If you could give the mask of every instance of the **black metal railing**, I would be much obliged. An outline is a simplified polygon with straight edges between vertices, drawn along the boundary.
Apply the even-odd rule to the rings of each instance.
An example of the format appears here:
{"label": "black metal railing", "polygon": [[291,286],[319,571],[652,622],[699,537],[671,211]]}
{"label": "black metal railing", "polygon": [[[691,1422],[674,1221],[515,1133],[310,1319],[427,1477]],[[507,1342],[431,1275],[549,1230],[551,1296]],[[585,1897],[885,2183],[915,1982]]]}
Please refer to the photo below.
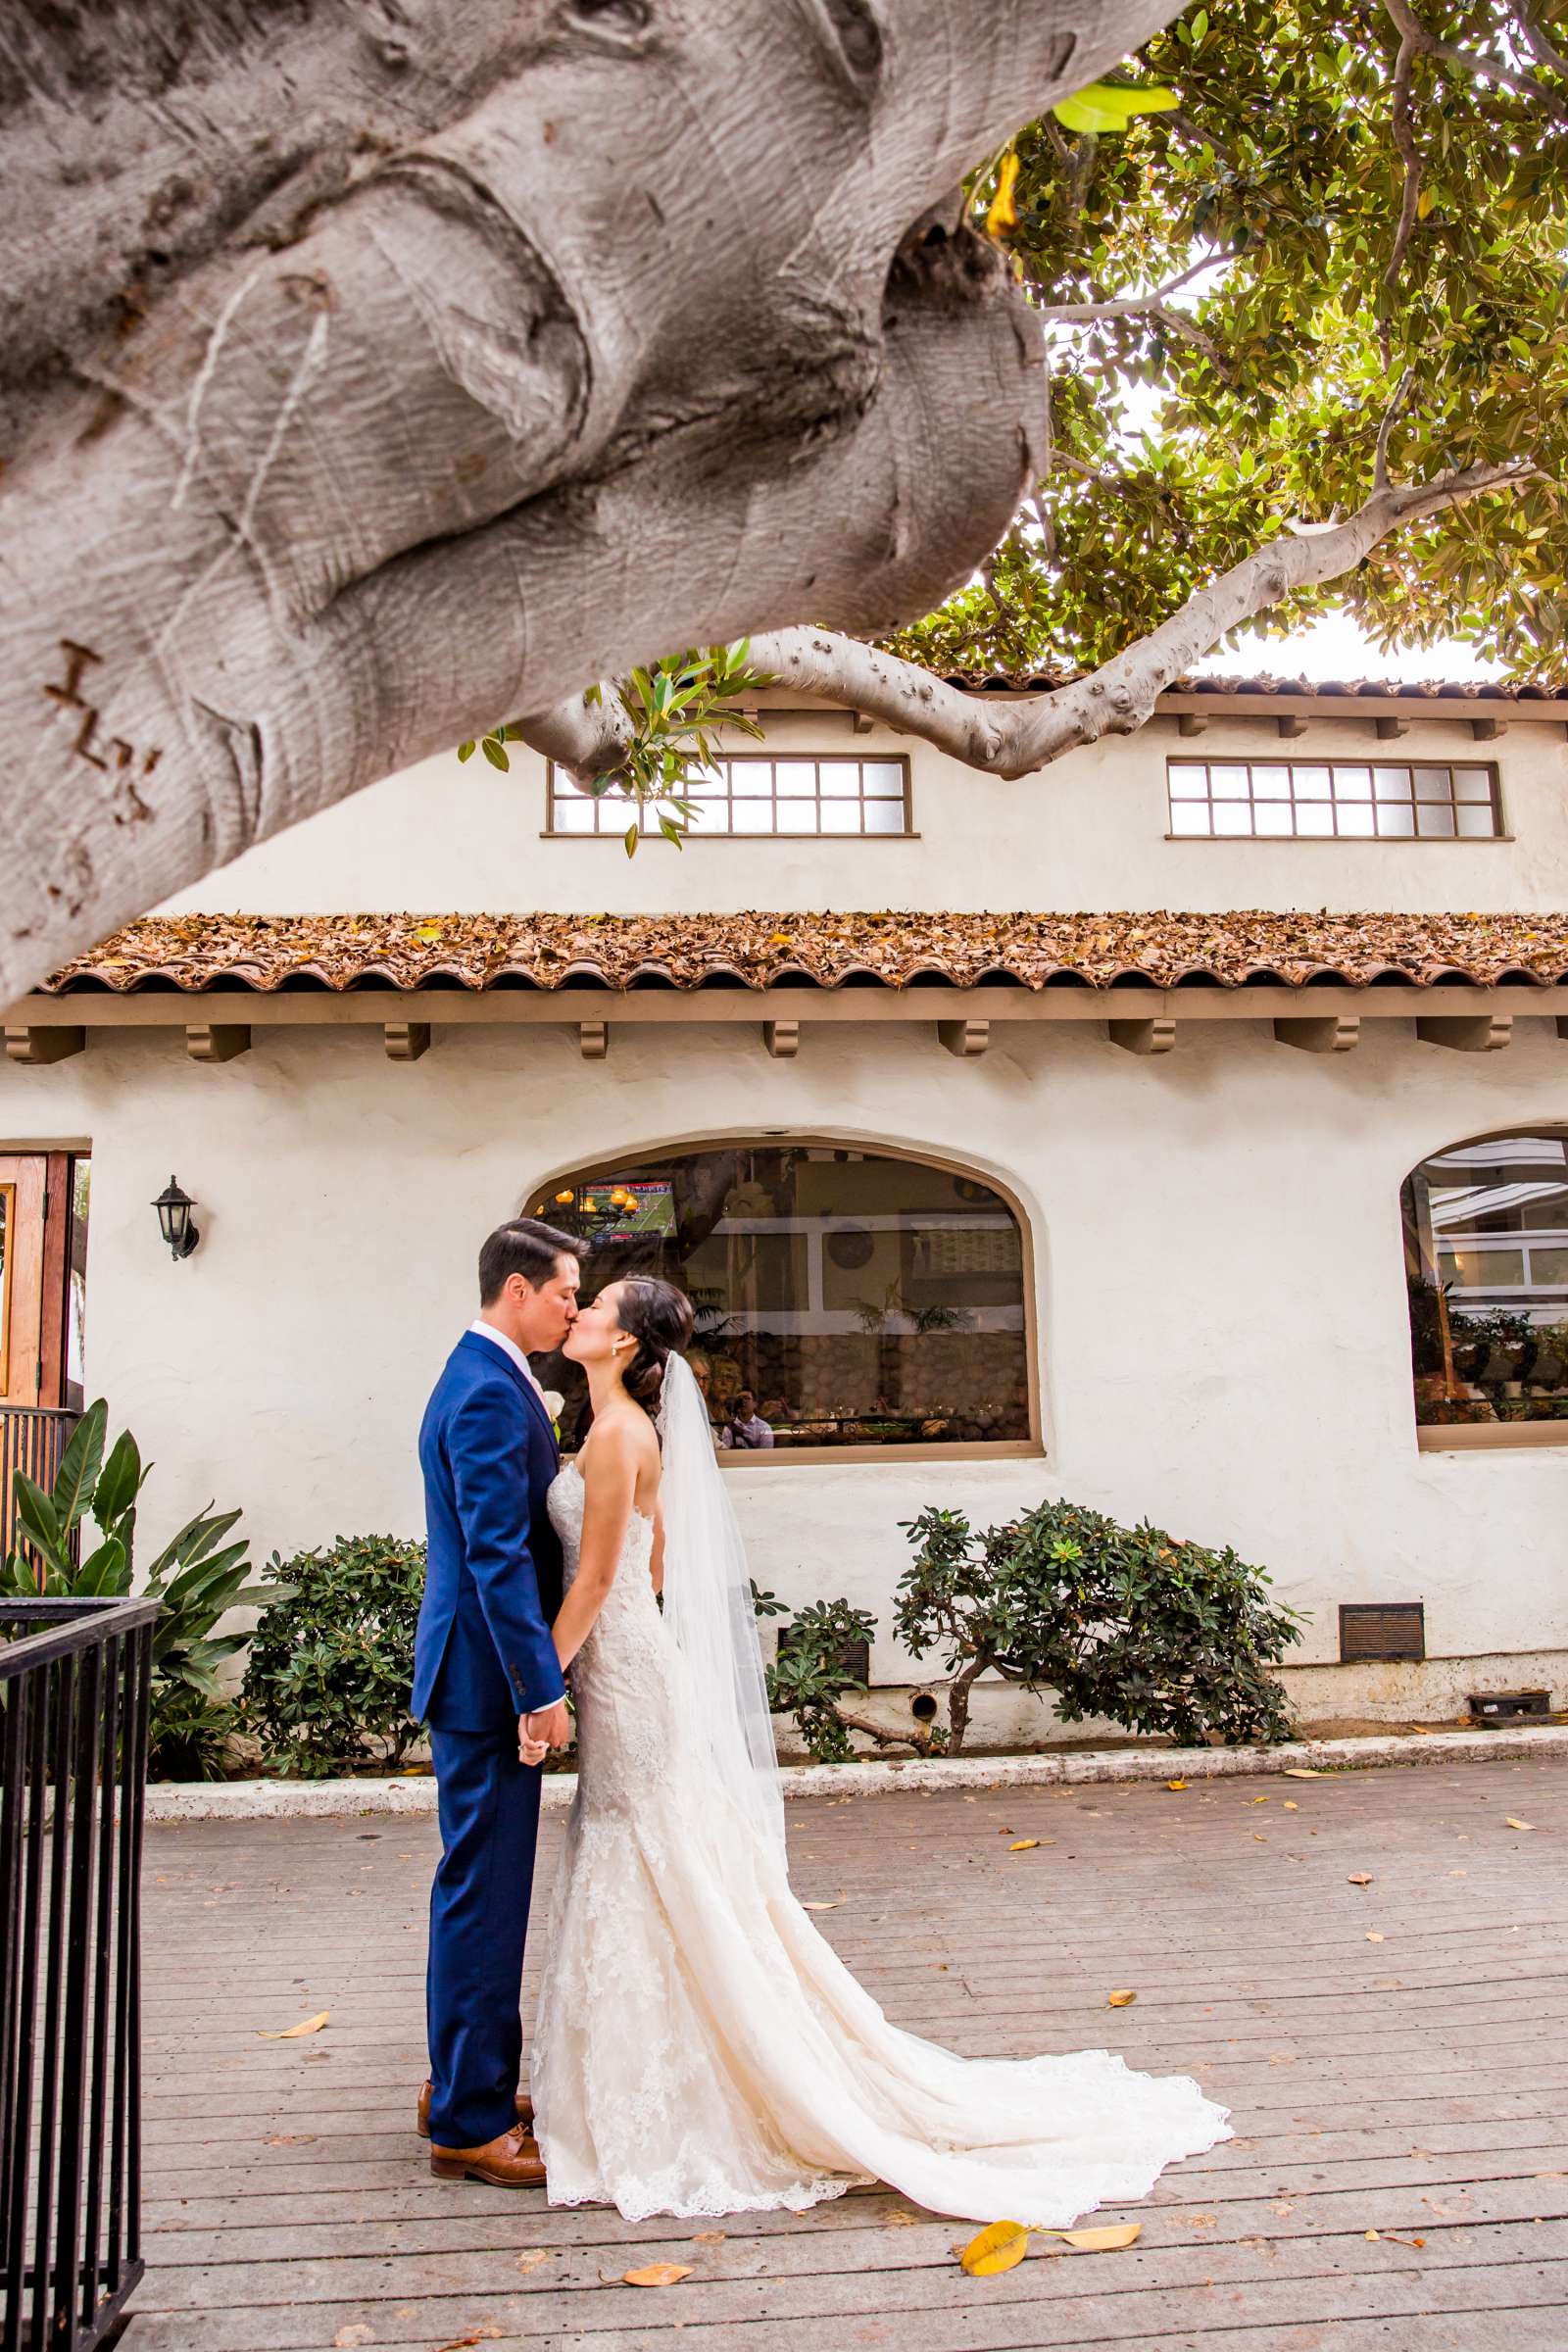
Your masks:
{"label": "black metal railing", "polygon": [[52,1489],[65,1450],[81,1415],[64,1408],[19,1406],[0,1403],[0,1561],[11,1551],[18,1539],[14,1495],[15,1474],[20,1469],[47,1493]]}
{"label": "black metal railing", "polygon": [[140,1874],[153,1623],[159,1605],[150,1599],[0,1599],[0,2263],[4,2283],[3,2352],[85,2352],[114,2342],[144,2266],[140,2249]]}

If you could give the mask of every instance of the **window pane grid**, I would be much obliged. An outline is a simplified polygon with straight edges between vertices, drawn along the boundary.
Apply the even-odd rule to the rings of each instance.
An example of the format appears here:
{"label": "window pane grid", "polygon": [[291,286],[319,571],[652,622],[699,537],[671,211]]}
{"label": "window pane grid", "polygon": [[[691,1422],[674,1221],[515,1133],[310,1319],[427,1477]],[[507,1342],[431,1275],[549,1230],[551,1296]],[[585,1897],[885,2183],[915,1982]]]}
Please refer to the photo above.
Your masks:
{"label": "window pane grid", "polygon": [[1568,1422],[1568,1132],[1547,1131],[1482,1138],[1448,1148],[1415,1168],[1401,1192],[1417,1420],[1425,1425],[1527,1421]]}
{"label": "window pane grid", "polygon": [[1483,765],[1390,761],[1224,761],[1169,760],[1167,766],[1171,835],[1181,838],[1275,837],[1411,840],[1497,838],[1501,831],[1496,770]]}
{"label": "window pane grid", "polygon": [[[1031,1438],[1024,1240],[1016,1212],[982,1180],[887,1153],[769,1139],[589,1166],[529,1196],[525,1205],[577,1240],[594,1292],[632,1274],[657,1274],[690,1296],[697,1325],[687,1359],[703,1393],[719,1450],[784,1453],[804,1448],[1022,1445]],[[559,1355],[535,1366],[545,1386],[562,1392],[561,1428],[573,1432],[585,1394],[581,1367]]]}
{"label": "window pane grid", "polygon": [[[904,758],[844,759],[798,755],[762,757],[739,754],[718,759],[689,785],[682,797],[691,801],[690,837],[756,836],[832,837],[908,834],[910,828],[908,763]],[[583,794],[552,762],[548,776],[547,831],[564,836],[599,835],[622,839],[633,820],[642,835],[658,834],[658,810],[646,807],[635,815],[619,794],[597,800]]]}

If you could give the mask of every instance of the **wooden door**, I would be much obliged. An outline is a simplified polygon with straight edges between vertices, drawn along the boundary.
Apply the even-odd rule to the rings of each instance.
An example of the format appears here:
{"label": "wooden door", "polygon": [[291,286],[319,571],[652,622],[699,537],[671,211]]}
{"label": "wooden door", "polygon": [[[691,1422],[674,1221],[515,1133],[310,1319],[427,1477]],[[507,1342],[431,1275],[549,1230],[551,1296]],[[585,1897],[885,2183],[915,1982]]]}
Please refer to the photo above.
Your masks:
{"label": "wooden door", "polygon": [[0,1153],[0,1404],[56,1406],[62,1401],[65,1368],[65,1320],[70,1213],[70,1159],[66,1153]]}

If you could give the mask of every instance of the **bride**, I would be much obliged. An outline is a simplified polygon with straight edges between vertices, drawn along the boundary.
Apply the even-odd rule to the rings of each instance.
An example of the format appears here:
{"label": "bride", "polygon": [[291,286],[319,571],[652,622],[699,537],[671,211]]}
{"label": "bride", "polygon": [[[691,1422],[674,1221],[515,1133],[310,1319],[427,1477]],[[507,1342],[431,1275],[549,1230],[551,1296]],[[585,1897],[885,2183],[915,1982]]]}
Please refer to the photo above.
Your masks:
{"label": "bride", "polygon": [[586,1444],[551,1486],[548,1506],[563,1543],[567,1590],[553,1635],[575,1698],[580,1776],[555,1888],[531,2069],[536,2130],[552,2204],[613,2203],[627,2220],[805,2207],[877,2180],[941,2214],[1064,2228],[1097,2205],[1144,2196],[1166,2165],[1231,2136],[1224,2113],[1187,2077],[1142,2077],[1103,2049],[1016,2060],[966,2060],[896,2028],[836,1956],[789,1888],[779,1782],[746,1564],[698,1386],[681,1353],[693,1327],[689,1300],[659,1279],[614,1281],[578,1315],[564,1348],[587,1372],[593,1420]]}

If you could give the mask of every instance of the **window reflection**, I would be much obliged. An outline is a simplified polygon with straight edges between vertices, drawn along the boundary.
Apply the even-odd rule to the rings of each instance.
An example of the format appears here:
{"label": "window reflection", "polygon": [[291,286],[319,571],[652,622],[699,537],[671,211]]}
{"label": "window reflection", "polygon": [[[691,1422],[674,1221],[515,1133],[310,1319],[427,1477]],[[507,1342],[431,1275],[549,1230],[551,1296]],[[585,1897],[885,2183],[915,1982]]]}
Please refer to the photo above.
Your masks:
{"label": "window reflection", "polygon": [[1417,1420],[1425,1424],[1526,1420],[1568,1420],[1568,1135],[1547,1133],[1478,1141],[1456,1146],[1425,1162],[1407,1179],[1402,1195]]}
{"label": "window reflection", "polygon": [[[692,1357],[718,1437],[746,1392],[779,1447],[1012,1443],[1029,1438],[1022,1240],[1009,1205],[987,1185],[917,1161],[820,1146],[759,1144],[727,1146],[645,1161],[609,1162],[552,1186],[524,1205],[581,1240],[588,1297],[628,1271],[658,1272],[689,1293],[699,1313]],[[558,1355],[540,1377],[566,1396],[562,1425],[569,1440],[585,1392],[579,1371]]]}

